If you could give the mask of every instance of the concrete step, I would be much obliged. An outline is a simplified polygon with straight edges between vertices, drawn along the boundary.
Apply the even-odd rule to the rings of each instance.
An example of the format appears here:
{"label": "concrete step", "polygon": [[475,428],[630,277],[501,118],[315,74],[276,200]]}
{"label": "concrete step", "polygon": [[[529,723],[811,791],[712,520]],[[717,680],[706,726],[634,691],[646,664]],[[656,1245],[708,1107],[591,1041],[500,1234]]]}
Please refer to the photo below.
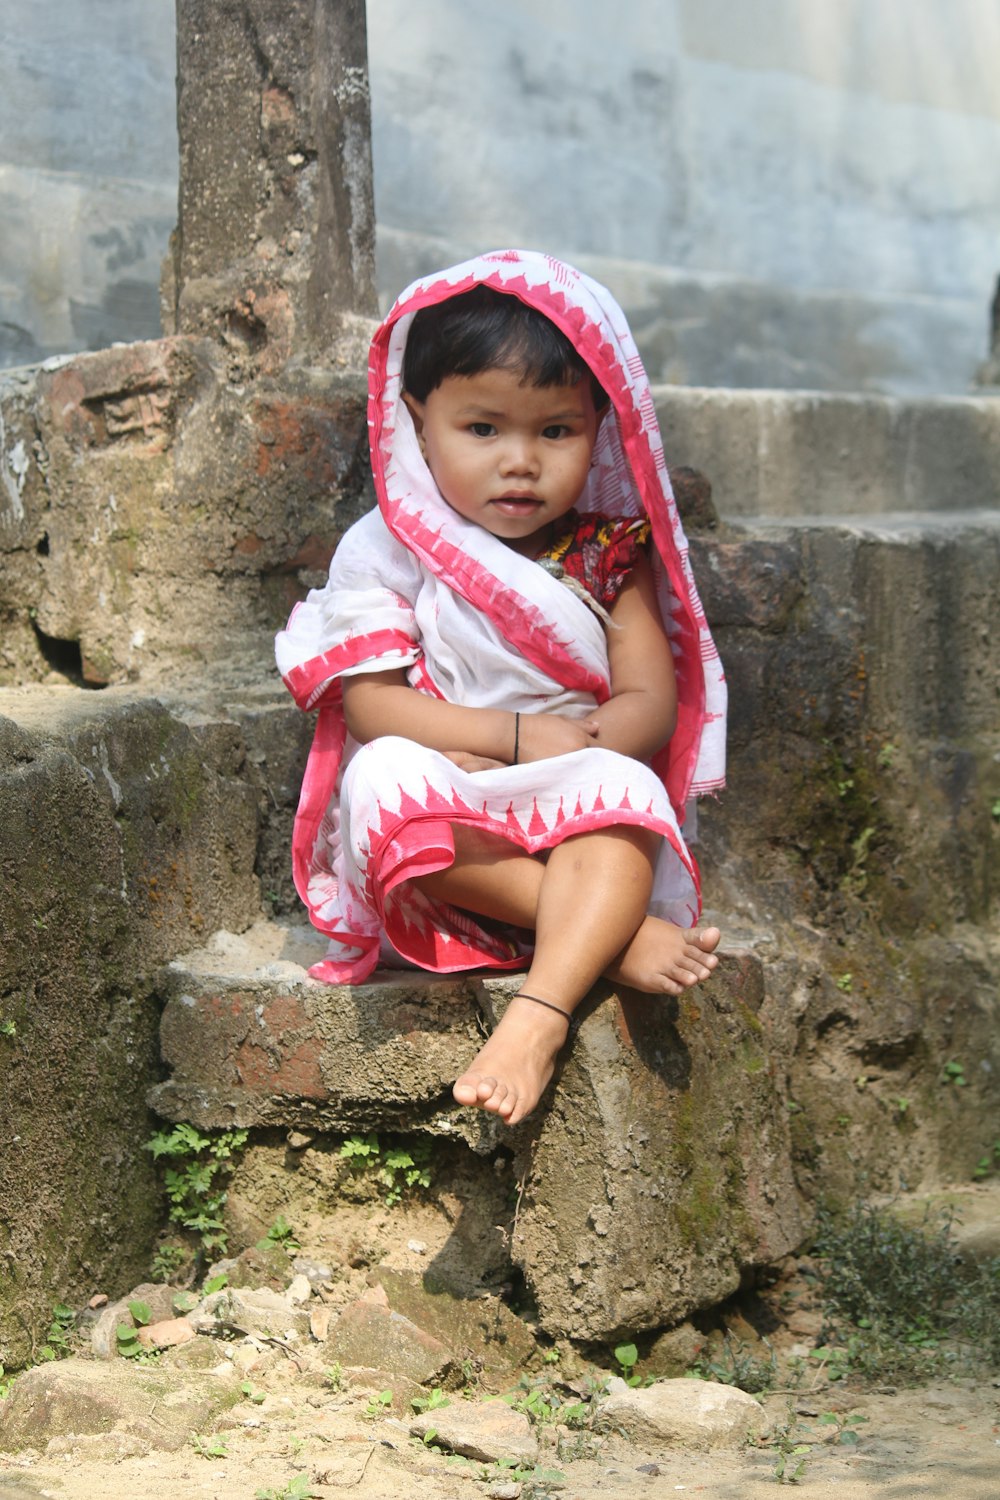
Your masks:
{"label": "concrete step", "polygon": [[904,400],[890,397],[767,390],[734,390],[659,386],[653,391],[669,464],[702,469],[712,482],[714,500],[723,519],[754,516],[868,516],[885,512],[956,512],[995,508],[1000,487],[1000,399],[994,396]]}
{"label": "concrete step", "polygon": [[514,1156],[522,1192],[510,1253],[534,1290],[542,1326],[554,1334],[590,1341],[669,1324],[734,1292],[747,1268],[778,1259],[797,1245],[802,1229],[792,1173],[787,1105],[759,1012],[763,996],[762,964],[752,952],[727,953],[712,981],[676,1002],[598,987],[584,1004],[581,1023],[552,1086],[536,1113],[512,1131],[479,1112],[455,1108],[450,1086],[499,1017],[523,976],[462,975],[446,979],[410,971],[380,972],[371,983],[349,989],[311,982],[300,965],[317,945],[301,928],[263,923],[244,935],[217,934],[207,947],[173,961],[160,975],[162,1056],[172,1071],[149,1095],[152,1107],[164,1117],[209,1128],[267,1126],[301,1130],[418,1132],[467,1143],[479,1171],[493,1175],[495,1159]]}

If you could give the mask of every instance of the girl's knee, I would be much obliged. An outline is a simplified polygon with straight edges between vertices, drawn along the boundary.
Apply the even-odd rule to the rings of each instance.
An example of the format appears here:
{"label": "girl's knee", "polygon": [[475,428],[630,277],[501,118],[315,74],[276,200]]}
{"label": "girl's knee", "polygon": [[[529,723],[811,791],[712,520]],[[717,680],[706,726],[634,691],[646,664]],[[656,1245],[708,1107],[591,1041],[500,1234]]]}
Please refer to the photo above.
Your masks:
{"label": "girl's knee", "polygon": [[400,781],[413,765],[416,756],[429,753],[414,742],[398,736],[382,736],[356,749],[344,775],[343,790],[348,797],[352,797],[366,786],[377,792],[384,792],[387,786]]}

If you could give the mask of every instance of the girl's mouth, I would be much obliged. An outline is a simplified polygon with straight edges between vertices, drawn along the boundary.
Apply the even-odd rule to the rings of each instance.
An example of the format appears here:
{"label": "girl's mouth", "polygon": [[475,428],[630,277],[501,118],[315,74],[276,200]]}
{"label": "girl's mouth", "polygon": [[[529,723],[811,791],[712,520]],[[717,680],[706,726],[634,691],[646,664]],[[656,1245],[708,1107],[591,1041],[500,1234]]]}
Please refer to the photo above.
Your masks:
{"label": "girl's mouth", "polygon": [[544,502],[536,496],[529,494],[514,494],[501,495],[492,501],[491,505],[505,515],[518,518],[534,515]]}

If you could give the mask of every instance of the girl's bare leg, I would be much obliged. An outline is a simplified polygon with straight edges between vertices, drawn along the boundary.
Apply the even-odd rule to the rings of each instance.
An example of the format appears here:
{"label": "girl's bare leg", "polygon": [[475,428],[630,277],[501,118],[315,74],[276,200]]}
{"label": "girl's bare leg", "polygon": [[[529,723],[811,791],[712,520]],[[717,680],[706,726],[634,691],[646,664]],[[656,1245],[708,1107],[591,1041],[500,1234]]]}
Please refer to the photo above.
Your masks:
{"label": "girl's bare leg", "polygon": [[552,850],[546,864],[525,855],[500,838],[456,827],[456,862],[448,869],[416,881],[428,894],[482,914],[536,930],[535,952],[524,986],[525,996],[513,999],[498,1026],[453,1089],[458,1103],[483,1107],[515,1125],[532,1110],[552,1075],[557,1053],[567,1037],[567,1019],[601,973],[649,990],[674,993],[708,975],[718,960],[710,953],[718,941],[717,929],[696,935],[646,916],[658,839],[647,831],[620,825],[602,831],[574,836]]}
{"label": "girl's bare leg", "polygon": [[[536,928],[539,895],[546,865],[499,836],[455,825],[456,858],[451,867],[416,881],[429,895],[484,916],[532,930]],[[639,927],[602,971],[605,977],[648,993],[679,995],[686,988],[708,978],[718,961],[714,951],[722,937],[718,928],[683,929],[668,921],[643,914]]]}

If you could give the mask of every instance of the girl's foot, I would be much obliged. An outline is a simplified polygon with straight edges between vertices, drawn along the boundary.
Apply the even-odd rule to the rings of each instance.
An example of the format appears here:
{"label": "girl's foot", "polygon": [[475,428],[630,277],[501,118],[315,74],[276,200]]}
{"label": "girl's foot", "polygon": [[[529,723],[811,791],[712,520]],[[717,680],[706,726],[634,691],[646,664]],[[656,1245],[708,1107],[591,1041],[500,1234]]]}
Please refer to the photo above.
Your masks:
{"label": "girl's foot", "polygon": [[467,1069],[454,1084],[453,1093],[456,1103],[466,1106],[477,1106],[497,1115],[508,1125],[516,1125],[534,1109],[552,1076],[557,1055],[566,1040],[570,1014],[552,1002],[542,1002],[526,995],[518,995],[513,998],[496,1028]]}
{"label": "girl's foot", "polygon": [[683,929],[661,919],[647,916],[636,933],[605,971],[606,977],[645,992],[678,995],[701,980],[707,979],[719,962],[715,950],[722,936],[718,928]]}

